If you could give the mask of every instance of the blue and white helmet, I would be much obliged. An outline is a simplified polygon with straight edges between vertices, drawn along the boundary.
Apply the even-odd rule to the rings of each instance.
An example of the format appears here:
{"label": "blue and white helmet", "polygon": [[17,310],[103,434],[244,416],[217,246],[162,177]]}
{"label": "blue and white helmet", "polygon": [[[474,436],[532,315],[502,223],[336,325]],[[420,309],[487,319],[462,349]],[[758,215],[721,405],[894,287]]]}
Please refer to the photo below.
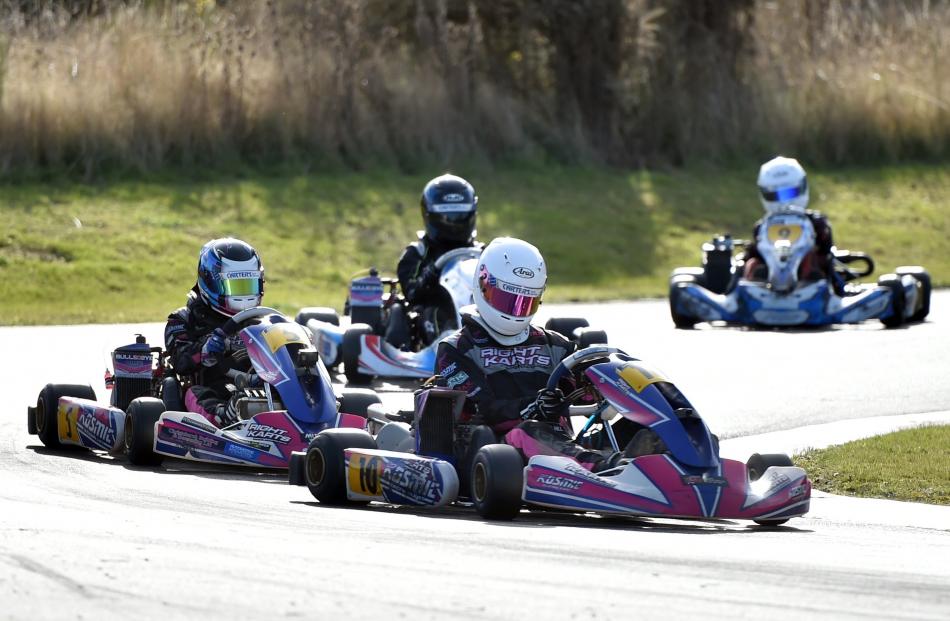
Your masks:
{"label": "blue and white helmet", "polygon": [[232,238],[222,238],[209,241],[204,245],[199,254],[197,283],[200,296],[212,308],[223,315],[231,316],[242,310],[260,306],[264,290],[263,266],[255,249],[245,242]]}
{"label": "blue and white helmet", "polygon": [[758,185],[763,206],[767,213],[786,211],[804,213],[809,203],[809,193],[806,172],[796,159],[779,156],[762,165],[759,172]]}

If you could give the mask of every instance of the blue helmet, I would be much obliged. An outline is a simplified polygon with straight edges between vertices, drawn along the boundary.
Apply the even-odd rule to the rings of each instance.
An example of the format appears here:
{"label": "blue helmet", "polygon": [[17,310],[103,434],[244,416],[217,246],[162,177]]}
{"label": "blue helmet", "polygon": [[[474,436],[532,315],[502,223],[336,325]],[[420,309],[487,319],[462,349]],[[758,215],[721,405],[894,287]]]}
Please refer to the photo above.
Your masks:
{"label": "blue helmet", "polygon": [[431,239],[441,242],[469,243],[475,236],[476,213],[478,199],[472,185],[461,177],[446,174],[428,181],[423,191],[420,202],[427,236]]}
{"label": "blue helmet", "polygon": [[245,242],[232,238],[222,238],[209,241],[204,245],[199,254],[197,284],[200,296],[213,309],[226,316],[231,316],[242,310],[260,306],[264,290],[263,266],[255,249]]}

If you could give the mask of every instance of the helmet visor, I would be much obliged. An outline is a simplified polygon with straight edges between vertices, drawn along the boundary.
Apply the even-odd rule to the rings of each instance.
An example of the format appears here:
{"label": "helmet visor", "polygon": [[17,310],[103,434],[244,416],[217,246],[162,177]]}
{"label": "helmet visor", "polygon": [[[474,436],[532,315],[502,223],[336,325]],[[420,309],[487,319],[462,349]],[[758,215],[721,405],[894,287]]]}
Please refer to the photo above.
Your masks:
{"label": "helmet visor", "polygon": [[220,284],[221,293],[226,296],[252,296],[261,294],[261,279],[259,274],[254,274],[245,272],[241,273],[223,274],[219,282]]}
{"label": "helmet visor", "polygon": [[761,187],[762,196],[765,200],[771,202],[784,202],[792,200],[804,194],[807,189],[807,180],[803,180],[799,185],[776,189],[772,191],[768,191]]}
{"label": "helmet visor", "polygon": [[484,299],[492,308],[505,315],[522,318],[534,315],[538,310],[541,300],[543,289],[528,288],[499,280],[489,273],[483,265],[479,275],[479,285]]}

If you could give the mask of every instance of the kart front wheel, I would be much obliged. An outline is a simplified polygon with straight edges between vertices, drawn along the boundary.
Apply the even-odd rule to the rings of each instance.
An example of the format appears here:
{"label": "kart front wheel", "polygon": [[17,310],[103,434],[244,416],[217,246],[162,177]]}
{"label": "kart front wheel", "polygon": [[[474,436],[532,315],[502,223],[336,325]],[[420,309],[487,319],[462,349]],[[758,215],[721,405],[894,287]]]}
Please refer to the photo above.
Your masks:
{"label": "kart front wheel", "polygon": [[159,466],[163,460],[162,456],[154,452],[155,426],[161,415],[165,411],[165,406],[162,400],[150,397],[140,397],[130,402],[126,415],[124,433],[124,447],[129,460],[133,465],[142,466]]}
{"label": "kart front wheel", "polygon": [[95,401],[96,397],[94,390],[88,385],[58,384],[47,384],[40,392],[33,414],[33,421],[37,435],[45,446],[52,449],[64,448],[59,439],[58,419],[59,397],[71,397],[87,399]]}
{"label": "kart front wheel", "polygon": [[915,307],[915,310],[907,320],[909,322],[919,322],[924,320],[929,314],[932,289],[932,282],[929,273],[921,267],[915,266],[905,266],[897,268],[896,272],[897,276],[910,275],[919,283],[918,294],[918,300]]}
{"label": "kart front wheel", "polygon": [[376,391],[368,388],[343,388],[340,400],[340,412],[367,417],[367,410],[370,405],[382,403]]}
{"label": "kart front wheel", "polygon": [[780,467],[792,466],[794,465],[790,457],[785,454],[760,454],[756,453],[751,456],[747,462],[748,477],[750,481],[756,481],[760,479],[768,468],[773,466]]}
{"label": "kart front wheel", "polygon": [[886,317],[881,317],[880,320],[883,325],[888,328],[892,328],[900,326],[904,322],[905,302],[905,297],[901,277],[895,274],[887,274],[880,277],[878,281],[878,285],[891,290],[892,300],[891,307],[892,313]]}
{"label": "kart front wheel", "polygon": [[578,350],[597,345],[604,345],[608,344],[608,338],[605,331],[591,328],[579,328],[577,332],[577,346]]}
{"label": "kart front wheel", "polygon": [[342,358],[344,373],[347,379],[348,383],[357,384],[367,384],[371,382],[373,376],[359,372],[359,361],[361,350],[362,336],[372,334],[372,329],[367,325],[360,324],[347,329],[343,336],[342,345]]}
{"label": "kart front wheel", "polygon": [[347,503],[345,449],[352,448],[377,449],[376,443],[370,434],[362,430],[340,428],[323,430],[311,442],[307,450],[304,466],[305,482],[312,495],[322,504],[337,505]]}
{"label": "kart front wheel", "polygon": [[470,480],[472,500],[478,513],[484,518],[494,520],[510,520],[519,514],[522,504],[522,495],[524,471],[524,462],[517,449],[507,444],[489,444],[479,449],[473,462]]}

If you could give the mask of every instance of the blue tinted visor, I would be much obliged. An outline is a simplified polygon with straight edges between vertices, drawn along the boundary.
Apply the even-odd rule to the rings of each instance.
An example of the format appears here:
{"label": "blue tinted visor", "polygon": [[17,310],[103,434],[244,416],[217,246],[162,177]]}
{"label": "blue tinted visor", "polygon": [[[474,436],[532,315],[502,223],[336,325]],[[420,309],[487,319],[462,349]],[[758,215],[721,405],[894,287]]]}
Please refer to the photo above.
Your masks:
{"label": "blue tinted visor", "polygon": [[760,188],[763,197],[766,201],[775,202],[785,202],[796,198],[804,194],[807,189],[807,180],[803,180],[800,185],[777,189],[773,191],[768,191]]}

